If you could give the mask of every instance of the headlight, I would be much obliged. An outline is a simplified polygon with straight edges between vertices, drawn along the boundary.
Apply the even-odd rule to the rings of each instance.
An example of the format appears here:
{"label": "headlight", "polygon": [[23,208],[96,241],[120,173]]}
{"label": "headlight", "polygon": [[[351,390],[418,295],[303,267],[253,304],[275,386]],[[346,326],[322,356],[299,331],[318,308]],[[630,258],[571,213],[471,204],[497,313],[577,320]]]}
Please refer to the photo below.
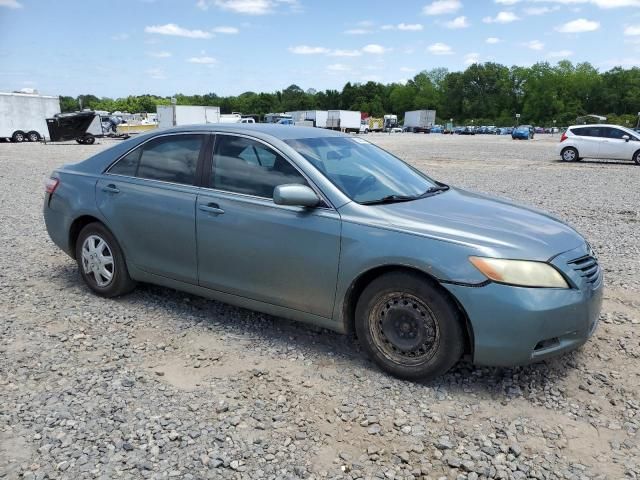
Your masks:
{"label": "headlight", "polygon": [[552,266],[543,262],[533,261],[513,260],[479,257],[469,257],[469,259],[474,266],[488,278],[496,282],[519,286],[528,287],[569,288],[569,286],[561,274]]}

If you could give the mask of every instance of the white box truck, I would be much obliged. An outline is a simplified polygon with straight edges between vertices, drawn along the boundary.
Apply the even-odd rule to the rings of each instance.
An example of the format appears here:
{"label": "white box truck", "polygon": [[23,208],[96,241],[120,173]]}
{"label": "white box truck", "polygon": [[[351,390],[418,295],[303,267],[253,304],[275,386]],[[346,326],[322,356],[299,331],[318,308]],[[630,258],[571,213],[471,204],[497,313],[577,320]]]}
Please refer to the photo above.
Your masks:
{"label": "white box truck", "polygon": [[195,124],[220,123],[220,107],[208,106],[165,105],[159,105],[156,107],[157,111],[158,127],[162,129],[177,126]]}
{"label": "white box truck", "polygon": [[361,124],[361,112],[357,111],[337,110],[329,110],[327,115],[326,128],[334,129],[346,132],[359,132]]}
{"label": "white box truck", "polygon": [[0,93],[0,139],[9,139],[14,142],[37,141],[45,138],[48,134],[47,119],[61,112],[59,97],[55,96],[43,96],[35,94],[13,93]]}
{"label": "white box truck", "polygon": [[417,110],[415,111],[411,111],[405,112],[404,123],[404,130],[416,133],[429,133],[431,128],[435,124],[436,116],[436,110]]}

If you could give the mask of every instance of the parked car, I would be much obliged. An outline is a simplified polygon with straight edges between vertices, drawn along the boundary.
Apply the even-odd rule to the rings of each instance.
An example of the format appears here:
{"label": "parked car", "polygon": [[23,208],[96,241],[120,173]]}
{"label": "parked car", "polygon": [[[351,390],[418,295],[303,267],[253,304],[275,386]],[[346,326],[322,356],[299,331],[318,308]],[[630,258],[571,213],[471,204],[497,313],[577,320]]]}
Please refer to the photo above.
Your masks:
{"label": "parked car", "polygon": [[528,140],[534,138],[534,130],[532,126],[528,125],[524,125],[516,127],[513,130],[511,134],[513,140],[520,139]]}
{"label": "parked car", "polygon": [[443,133],[444,130],[442,126],[438,125],[436,125],[432,127],[431,126],[430,133]]}
{"label": "parked car", "polygon": [[534,129],[534,133],[537,134],[538,134],[549,133],[544,131],[546,130],[542,127],[535,127]]}
{"label": "parked car", "polygon": [[459,126],[455,127],[454,126],[453,133],[456,134],[461,134],[463,131],[465,127]]}
{"label": "parked car", "polygon": [[76,261],[82,278],[90,290],[103,297],[116,297],[130,292],[138,281],[151,283],[344,332],[355,331],[364,350],[383,370],[402,378],[431,378],[448,370],[465,354],[481,365],[517,365],[540,360],[580,347],[595,331],[602,301],[603,277],[595,255],[583,237],[565,223],[539,211],[446,185],[429,177],[362,138],[311,127],[291,127],[269,124],[208,124],[157,131],[126,141],[79,163],[63,165],[54,171],[47,183],[43,209],[46,227],[53,242]]}
{"label": "parked car", "polygon": [[640,134],[626,127],[606,124],[598,124],[596,125],[581,125],[569,127],[563,134],[557,147],[557,152],[563,161],[569,162],[582,160],[584,158],[631,160],[640,166]]}
{"label": "parked car", "polygon": [[475,127],[471,126],[465,126],[460,133],[462,135],[474,135],[476,134],[476,130]]}

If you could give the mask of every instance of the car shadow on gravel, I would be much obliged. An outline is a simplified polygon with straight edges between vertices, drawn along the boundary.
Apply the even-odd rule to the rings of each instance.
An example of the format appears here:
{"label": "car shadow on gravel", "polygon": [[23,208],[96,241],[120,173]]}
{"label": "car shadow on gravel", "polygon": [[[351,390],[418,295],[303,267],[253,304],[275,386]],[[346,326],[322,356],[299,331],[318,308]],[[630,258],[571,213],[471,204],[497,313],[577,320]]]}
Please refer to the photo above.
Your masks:
{"label": "car shadow on gravel", "polygon": [[558,160],[554,160],[554,163],[559,164],[573,164],[577,166],[581,164],[590,165],[614,165],[637,166],[631,161],[610,160],[598,159],[583,159],[579,161],[575,162],[566,162],[560,159],[556,159]]}
{"label": "car shadow on gravel", "polygon": [[[102,302],[116,302],[121,305],[145,309],[144,305],[163,306],[168,317],[179,324],[176,336],[192,328],[204,326],[216,332],[234,337],[250,338],[253,344],[263,346],[264,350],[274,348],[278,351],[302,352],[305,358],[312,359],[316,365],[326,365],[327,361],[334,362],[342,372],[350,370],[356,378],[373,375],[375,380],[405,383],[418,387],[430,388],[456,395],[475,394],[500,398],[526,396],[533,391],[548,390],[578,367],[580,351],[542,362],[519,367],[508,368],[475,366],[467,359],[463,359],[445,375],[430,381],[403,382],[386,375],[371,361],[363,357],[359,344],[354,335],[343,335],[327,329],[261,313],[167,288],[148,284],[140,284],[131,294],[115,299],[96,299]],[[78,295],[94,296],[81,282],[77,270],[73,264],[61,270],[57,278],[64,289],[75,289]]]}

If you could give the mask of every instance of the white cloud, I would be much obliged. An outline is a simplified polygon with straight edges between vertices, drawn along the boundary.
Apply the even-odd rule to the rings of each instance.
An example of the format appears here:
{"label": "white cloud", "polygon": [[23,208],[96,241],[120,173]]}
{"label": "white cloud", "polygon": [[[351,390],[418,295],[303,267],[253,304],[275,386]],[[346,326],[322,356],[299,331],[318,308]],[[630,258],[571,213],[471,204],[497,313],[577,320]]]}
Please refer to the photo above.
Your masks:
{"label": "white cloud", "polygon": [[624,30],[624,35],[629,36],[636,36],[640,35],[640,25],[635,25],[631,26],[627,26]]}
{"label": "white cloud", "polygon": [[464,56],[464,62],[466,65],[470,65],[475,63],[479,63],[480,59],[480,54],[478,53],[472,52],[474,53],[469,53]]}
{"label": "white cloud", "polygon": [[402,72],[410,73],[415,71],[415,69],[410,67],[401,67],[400,70]]}
{"label": "white cloud", "polygon": [[299,9],[299,5],[297,0],[198,0],[196,5],[200,8],[204,10],[208,9],[211,4],[223,10],[229,11],[234,13],[248,15],[264,15],[274,13],[280,5],[287,5],[291,9],[295,11]]}
{"label": "white cloud", "polygon": [[163,25],[148,26],[143,30],[147,33],[160,34],[162,35],[177,36],[196,39],[208,39],[212,37],[212,33],[199,30],[191,30],[183,28],[173,23]]}
{"label": "white cloud", "polygon": [[450,46],[443,43],[437,43],[430,45],[427,49],[429,53],[436,55],[447,55],[452,54],[454,53]]}
{"label": "white cloud", "polygon": [[213,64],[217,62],[215,58],[207,56],[203,56],[199,57],[192,57],[188,59],[187,58],[187,62],[197,64]]}
{"label": "white cloud", "polygon": [[329,54],[330,56],[343,57],[355,57],[360,56],[362,55],[361,51],[357,50],[349,50],[335,49],[337,50],[332,50]]}
{"label": "white cloud", "polygon": [[520,2],[522,0],[494,0],[496,4],[504,5],[508,5],[509,6],[514,5]]}
{"label": "white cloud", "polygon": [[326,54],[330,52],[330,50],[324,47],[317,47],[305,45],[298,45],[300,46],[289,47],[289,52],[296,54],[305,55]]}
{"label": "white cloud", "polygon": [[526,15],[535,16],[543,15],[549,13],[559,10],[560,8],[559,6],[549,7],[544,6],[542,7],[532,7],[526,8],[525,7],[524,12]]}
{"label": "white cloud", "polygon": [[327,66],[327,69],[333,72],[344,72],[349,71],[352,69],[347,65],[338,63],[336,64],[332,64]]}
{"label": "white cloud", "polygon": [[460,29],[469,27],[470,25],[468,21],[466,16],[459,16],[450,21],[445,23],[445,27],[452,29]]}
{"label": "white cloud", "polygon": [[351,35],[364,35],[373,33],[373,31],[369,29],[361,28],[355,28],[353,29],[349,29],[343,32],[346,34]]}
{"label": "white cloud", "polygon": [[484,23],[499,23],[503,24],[510,23],[516,21],[520,19],[515,13],[508,11],[501,11],[494,17],[484,17],[483,20]]}
{"label": "white cloud", "polygon": [[113,35],[111,38],[116,41],[123,41],[129,39],[129,34],[125,33],[118,33],[120,34]]}
{"label": "white cloud", "polygon": [[534,40],[527,42],[523,43],[523,45],[532,50],[534,50],[539,51],[544,49],[544,43],[543,43],[538,40]]}
{"label": "white cloud", "polygon": [[237,34],[239,33],[239,29],[235,27],[227,26],[221,26],[213,28],[213,32],[221,34]]}
{"label": "white cloud", "polygon": [[23,7],[23,5],[16,0],[0,0],[0,7],[5,7],[14,9],[18,9]]}
{"label": "white cloud", "polygon": [[573,55],[574,52],[570,50],[558,50],[560,51],[555,51],[549,52],[548,57],[553,58],[567,58]]}
{"label": "white cloud", "polygon": [[423,30],[423,25],[419,24],[409,24],[401,23],[397,25],[397,29],[403,31],[419,31]]}
{"label": "white cloud", "polygon": [[363,53],[376,54],[384,54],[388,49],[380,45],[376,44],[368,44],[362,48]]}
{"label": "white cloud", "polygon": [[495,37],[490,37],[486,39],[486,43],[489,44],[496,44],[500,42],[501,41],[499,38]]}
{"label": "white cloud", "polygon": [[156,58],[167,58],[172,56],[173,55],[169,52],[165,51],[159,51],[157,52],[147,52],[147,55]]}
{"label": "white cloud", "polygon": [[410,24],[400,23],[396,25],[387,24],[381,27],[382,30],[391,30],[412,31],[420,31],[424,28],[422,24]]}
{"label": "white cloud", "polygon": [[563,33],[577,33],[594,31],[600,29],[600,23],[596,21],[593,21],[581,18],[566,23],[555,28],[557,31]]}
{"label": "white cloud", "polygon": [[426,15],[438,15],[455,13],[462,7],[462,3],[458,0],[437,0],[429,4],[424,6],[422,12]]}
{"label": "white cloud", "polygon": [[153,69],[149,69],[145,72],[150,78],[160,80],[165,79],[166,77],[163,70],[159,68],[151,68]]}
{"label": "white cloud", "polygon": [[640,7],[640,0],[535,0],[539,2],[552,3],[563,5],[590,4],[598,7],[604,9],[610,9],[628,7]]}

